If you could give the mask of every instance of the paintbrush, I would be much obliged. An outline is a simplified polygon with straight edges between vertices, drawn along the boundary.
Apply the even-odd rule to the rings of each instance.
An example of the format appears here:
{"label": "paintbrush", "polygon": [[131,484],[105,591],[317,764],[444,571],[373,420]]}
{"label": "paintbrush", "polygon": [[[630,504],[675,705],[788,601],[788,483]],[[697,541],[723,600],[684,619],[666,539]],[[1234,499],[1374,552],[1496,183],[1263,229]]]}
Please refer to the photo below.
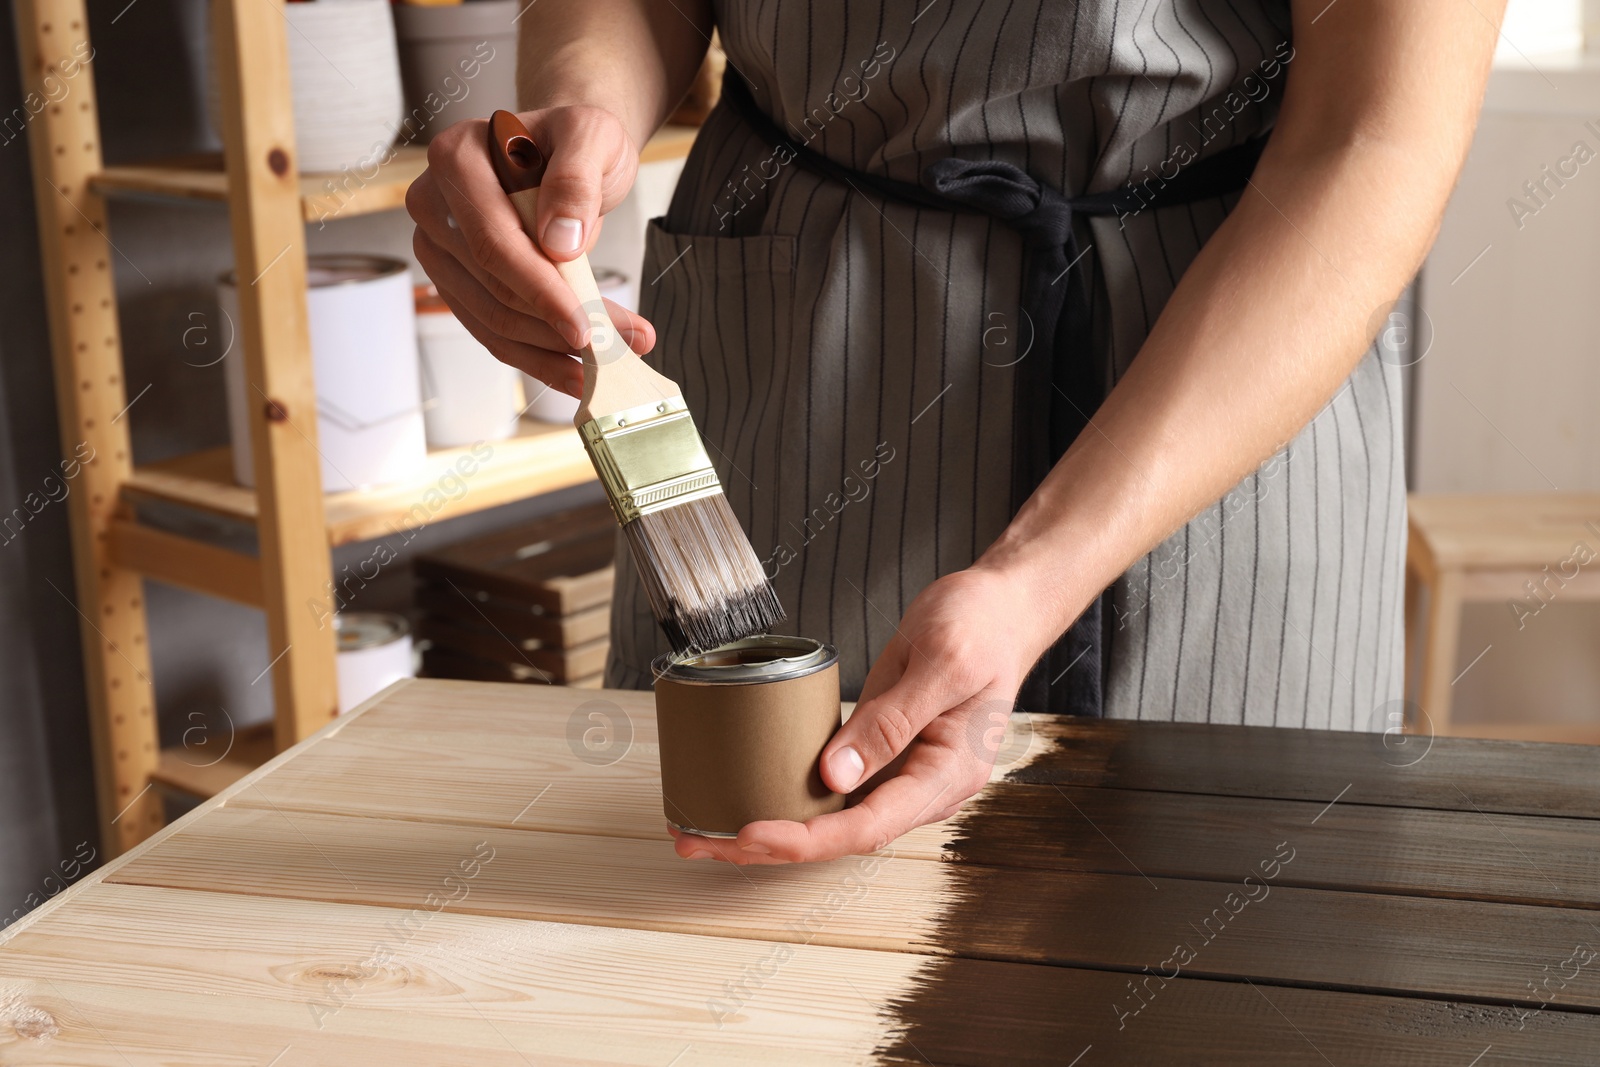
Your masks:
{"label": "paintbrush", "polygon": [[[626,346],[605,309],[586,255],[555,265],[580,300],[592,327],[590,344],[583,350],[583,393],[574,422],[624,532],[656,618],[676,652],[702,651],[763,632],[786,616],[760,562],[731,509],[678,385],[652,369]],[[517,115],[501,110],[490,118],[490,152],[496,174],[531,238],[536,234],[536,205],[546,160]]]}

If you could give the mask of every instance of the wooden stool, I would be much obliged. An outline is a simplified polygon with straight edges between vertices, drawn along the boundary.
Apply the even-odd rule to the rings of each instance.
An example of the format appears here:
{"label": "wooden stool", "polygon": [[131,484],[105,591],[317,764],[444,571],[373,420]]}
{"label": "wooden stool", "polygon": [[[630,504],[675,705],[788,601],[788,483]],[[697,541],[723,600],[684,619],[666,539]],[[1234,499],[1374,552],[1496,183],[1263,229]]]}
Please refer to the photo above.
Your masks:
{"label": "wooden stool", "polygon": [[[1423,645],[1419,701],[1436,734],[1450,734],[1450,706],[1456,668],[1461,609],[1467,601],[1502,601],[1525,622],[1550,602],[1600,599],[1600,494],[1589,493],[1411,494],[1408,499],[1409,534],[1406,570],[1407,697],[1413,693],[1411,666],[1415,644]],[[1562,741],[1536,725],[1509,725],[1489,728],[1495,736]],[[1423,621],[1421,603],[1423,590],[1428,593],[1427,618]],[[1600,740],[1600,732],[1592,731],[1583,740]],[[1564,727],[1566,735],[1582,733],[1580,728]]]}

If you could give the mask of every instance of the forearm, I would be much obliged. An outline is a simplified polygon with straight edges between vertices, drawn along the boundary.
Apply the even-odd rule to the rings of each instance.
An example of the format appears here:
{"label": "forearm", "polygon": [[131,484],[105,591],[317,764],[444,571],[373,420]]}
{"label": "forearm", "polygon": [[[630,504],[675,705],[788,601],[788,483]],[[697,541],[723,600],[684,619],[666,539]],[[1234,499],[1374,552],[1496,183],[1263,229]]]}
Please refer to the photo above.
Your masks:
{"label": "forearm", "polygon": [[600,107],[618,116],[637,145],[642,146],[687,91],[705,53],[713,24],[710,0],[674,0],[670,3],[648,0],[538,0],[528,6],[520,20],[518,71],[519,106],[526,110],[579,105]]}
{"label": "forearm", "polygon": [[[1493,28],[1483,21],[1463,29],[1466,69],[1417,71],[1383,90],[1329,97],[1316,66],[1302,82],[1299,101],[1292,80],[1279,127],[1239,205],[1192,263],[1135,360],[1095,417],[978,566],[1002,570],[1040,597],[1036,651],[1040,653],[1105,586],[1199,511],[1215,502],[1306,424],[1344,382],[1371,342],[1375,313],[1394,299],[1413,276],[1431,242],[1468,143],[1493,40]],[[1344,73],[1359,81],[1360,64]],[[1431,44],[1451,56],[1447,41]]]}

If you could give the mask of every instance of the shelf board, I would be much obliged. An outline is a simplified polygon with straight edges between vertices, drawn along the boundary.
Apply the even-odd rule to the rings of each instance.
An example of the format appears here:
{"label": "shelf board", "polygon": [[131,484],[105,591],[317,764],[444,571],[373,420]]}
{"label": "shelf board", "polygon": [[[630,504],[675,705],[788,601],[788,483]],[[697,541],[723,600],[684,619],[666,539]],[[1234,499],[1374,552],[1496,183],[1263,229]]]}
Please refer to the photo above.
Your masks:
{"label": "shelf board", "polygon": [[[327,494],[324,499],[329,546],[334,547],[481,511],[525,498],[595,481],[594,470],[573,427],[524,420],[513,438],[478,446],[492,451],[488,458],[475,457],[470,446],[429,452],[424,474],[412,482]],[[121,491],[130,503],[157,501],[191,507],[251,525],[258,518],[255,492],[233,482],[231,450],[225,446],[137,467]],[[453,486],[456,479],[465,484],[465,490]]]}
{"label": "shelf board", "polygon": [[[404,207],[405,191],[426,167],[426,147],[410,145],[399,148],[391,161],[380,168],[374,177],[364,180],[357,172],[309,173],[299,175],[303,219],[313,222]],[[227,177],[220,152],[131,164],[106,167],[89,180],[92,190],[102,195],[141,195],[225,203],[228,192]],[[657,132],[641,151],[641,164],[686,157],[700,127],[669,125]]]}
{"label": "shelf board", "polygon": [[275,756],[273,725],[271,721],[240,728],[233,737],[224,757],[217,759],[200,748],[193,749],[177,746],[161,750],[157,767],[151,776],[156,784],[166,790],[203,800],[210,798]]}
{"label": "shelf board", "polygon": [[640,154],[640,163],[648,163],[682,158],[687,156],[700,130],[699,126],[668,124],[657,131],[646,144]]}

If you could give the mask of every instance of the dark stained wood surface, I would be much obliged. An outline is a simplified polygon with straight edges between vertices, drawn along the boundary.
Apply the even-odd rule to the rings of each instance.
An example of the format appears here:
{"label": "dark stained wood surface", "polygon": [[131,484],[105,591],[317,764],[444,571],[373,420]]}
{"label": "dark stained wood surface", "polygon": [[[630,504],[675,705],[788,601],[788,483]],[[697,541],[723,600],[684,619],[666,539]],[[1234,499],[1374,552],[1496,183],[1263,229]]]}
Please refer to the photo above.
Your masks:
{"label": "dark stained wood surface", "polygon": [[1243,1067],[1368,1067],[1502,1067],[1509,1064],[1591,1067],[1600,1055],[1600,1016],[1549,1010],[1523,1018],[1515,1009],[1426,999],[1398,998],[1254,983],[1180,979],[1152,989],[1138,1014],[1126,1014],[1139,1002],[1129,990],[1130,975],[965,959],[942,962],[926,981],[922,1001],[910,1007],[898,1006],[911,1019],[902,1039],[884,1050],[896,1064],[959,1064],[965,1067],[1092,1067],[1109,1064],[1148,1067],[1207,1065]]}
{"label": "dark stained wood surface", "polygon": [[1353,790],[1338,802],[1288,801],[1114,789],[1018,784],[1005,791],[1004,816],[963,826],[954,854],[963,861],[1002,867],[1015,866],[1227,881],[1238,881],[1285,842],[1297,856],[1278,878],[1284,885],[1600,909],[1600,820],[1374,806],[1356,803]]}
{"label": "dark stained wood surface", "polygon": [[1273,729],[1056,720],[1039,726],[1056,745],[977,798],[949,848],[959,888],[933,939],[949,955],[896,1008],[904,1039],[886,1049],[895,1062],[978,1064],[1456,1064],[1600,1064],[1600,856],[1595,752],[1586,749],[1491,742],[1437,742]]}
{"label": "dark stained wood surface", "polygon": [[1058,758],[1022,773],[1025,780],[1072,785],[1325,802],[1344,792],[1352,802],[1385,806],[1600,818],[1600,747],[1407,735],[1186,724],[1064,719],[1040,725],[1040,733],[1063,742]]}

